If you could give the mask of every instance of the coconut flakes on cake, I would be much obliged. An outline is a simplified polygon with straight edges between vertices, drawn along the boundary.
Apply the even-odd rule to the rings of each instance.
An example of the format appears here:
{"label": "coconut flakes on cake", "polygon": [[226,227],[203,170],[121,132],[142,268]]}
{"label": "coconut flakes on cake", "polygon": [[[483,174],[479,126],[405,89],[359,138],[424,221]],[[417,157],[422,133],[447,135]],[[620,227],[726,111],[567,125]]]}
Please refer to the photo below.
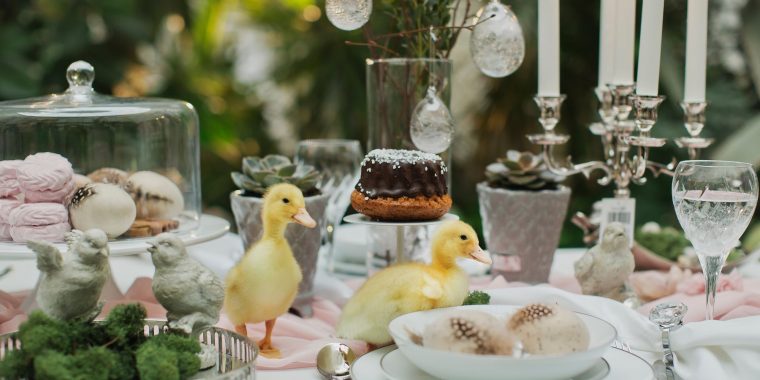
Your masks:
{"label": "coconut flakes on cake", "polygon": [[440,162],[445,171],[445,166],[442,161],[441,157],[435,154],[419,151],[391,149],[375,149],[368,153],[362,162],[362,166],[371,161],[373,165],[377,163],[386,164],[391,164],[394,169],[399,168],[402,163],[412,164],[423,163],[432,161],[435,162]]}

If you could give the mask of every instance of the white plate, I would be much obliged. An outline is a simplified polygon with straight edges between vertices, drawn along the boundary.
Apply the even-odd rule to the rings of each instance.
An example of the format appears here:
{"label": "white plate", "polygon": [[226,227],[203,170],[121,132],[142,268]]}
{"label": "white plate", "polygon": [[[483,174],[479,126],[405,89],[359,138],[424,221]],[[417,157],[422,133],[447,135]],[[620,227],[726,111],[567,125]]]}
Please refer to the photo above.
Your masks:
{"label": "white plate", "polygon": [[374,220],[363,214],[358,213],[344,217],[343,220],[348,223],[381,226],[422,226],[439,224],[447,221],[460,219],[457,215],[448,213],[438,219],[426,221],[402,222],[387,222]]}
{"label": "white plate", "polygon": [[[195,230],[182,232],[177,235],[187,246],[198,244],[221,237],[228,232],[230,227],[229,222],[219,217],[203,214],[199,221],[199,227]],[[110,254],[113,257],[133,255],[145,252],[148,247],[147,241],[152,238],[136,238],[138,239],[119,240],[109,242]],[[2,242],[0,245],[0,259],[34,259],[36,256],[27,248],[25,244]],[[65,251],[66,247],[64,243],[55,243],[59,250]]]}
{"label": "white plate", "polygon": [[[655,380],[655,375],[653,369],[648,363],[639,357],[631,353],[621,350],[612,347],[603,357],[605,361],[609,364],[610,370],[608,374],[600,379],[607,380]],[[392,377],[387,377],[384,373],[384,369],[381,365],[381,361],[392,352],[399,352],[395,346],[389,346],[368,353],[359,358],[353,365],[351,369],[351,375],[353,380],[392,380]],[[412,365],[414,371],[403,375],[402,379],[406,380],[410,379],[421,380],[439,380],[424,373]],[[576,377],[577,380],[589,380],[591,379],[580,377]],[[397,355],[402,357],[406,360],[403,355]]]}
{"label": "white plate", "polygon": [[509,305],[479,305],[477,306],[464,306],[411,313],[396,318],[390,322],[388,329],[395,342],[404,355],[418,367],[437,377],[453,379],[468,380],[472,378],[472,368],[478,368],[478,380],[542,380],[574,377],[588,370],[595,365],[609,348],[617,335],[615,328],[607,322],[589,315],[577,314],[589,330],[589,346],[588,350],[563,355],[543,356],[538,355],[524,358],[517,358],[493,355],[474,355],[427,348],[411,342],[407,330],[420,333],[431,323],[441,317],[455,310],[476,310],[489,313],[503,321],[521,306]]}

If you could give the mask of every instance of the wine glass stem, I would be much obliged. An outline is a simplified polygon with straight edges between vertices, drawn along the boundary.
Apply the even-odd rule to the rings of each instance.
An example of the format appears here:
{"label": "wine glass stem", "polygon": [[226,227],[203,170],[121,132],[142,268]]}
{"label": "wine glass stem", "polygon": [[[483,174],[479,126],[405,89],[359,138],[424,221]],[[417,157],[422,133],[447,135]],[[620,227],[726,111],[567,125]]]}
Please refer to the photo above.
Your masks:
{"label": "wine glass stem", "polygon": [[714,320],[714,311],[716,291],[718,282],[718,279],[725,261],[725,255],[715,256],[705,255],[701,262],[706,284],[705,292],[706,294],[706,320]]}

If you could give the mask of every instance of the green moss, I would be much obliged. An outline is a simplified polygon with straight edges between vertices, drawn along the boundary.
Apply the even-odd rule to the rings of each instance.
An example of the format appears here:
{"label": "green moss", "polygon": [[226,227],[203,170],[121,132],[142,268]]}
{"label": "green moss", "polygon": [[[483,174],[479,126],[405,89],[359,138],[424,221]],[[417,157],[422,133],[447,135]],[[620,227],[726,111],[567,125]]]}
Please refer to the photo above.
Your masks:
{"label": "green moss", "polygon": [[126,350],[134,350],[145,341],[144,330],[144,323],[147,313],[144,307],[139,304],[130,304],[126,305],[120,305],[113,308],[106,319],[103,324],[106,333],[114,343],[115,346]]}
{"label": "green moss", "polygon": [[162,334],[151,338],[149,344],[153,344],[173,351],[191,353],[195,354],[201,352],[201,347],[199,341],[196,339],[181,335],[168,333],[169,334]]}
{"label": "green moss", "polygon": [[149,341],[138,349],[136,360],[137,369],[141,380],[180,380],[180,371],[178,367],[178,361],[176,352],[164,350],[160,346],[153,344]]}
{"label": "green moss", "polygon": [[54,320],[39,311],[31,312],[28,320],[21,325],[18,335],[28,359],[32,356],[38,355],[47,350],[51,350],[63,353],[70,353],[72,348],[71,338],[66,323]]}
{"label": "green moss", "polygon": [[0,362],[0,378],[7,379],[17,379],[23,377],[32,370],[31,366],[32,362],[26,358],[25,353],[21,350],[7,351],[4,358]]}
{"label": "green moss", "polygon": [[490,295],[484,292],[480,291],[471,291],[465,299],[463,305],[486,305],[490,303]]}
{"label": "green moss", "polygon": [[682,232],[672,227],[663,227],[661,231],[656,233],[652,232],[644,232],[640,229],[636,232],[635,237],[636,242],[654,253],[667,259],[675,262],[681,254],[683,254],[685,248],[689,246],[689,242],[684,236]]}
{"label": "green moss", "polygon": [[177,366],[179,370],[181,380],[182,379],[186,379],[191,377],[200,371],[200,359],[196,354],[184,352],[178,352],[177,355]]}
{"label": "green moss", "polygon": [[73,357],[57,352],[51,351],[47,351],[39,355],[34,360],[34,375],[36,380],[67,380],[75,378],[74,373],[70,372],[73,365]]}
{"label": "green moss", "polygon": [[118,380],[147,379],[167,380],[188,378],[199,372],[200,362],[196,355],[202,349],[196,338],[173,334],[164,334],[148,338],[144,337],[145,309],[140,305],[122,305],[114,308],[104,323],[77,322],[64,322],[53,319],[40,312],[30,314],[28,321],[22,324],[17,335],[22,344],[22,349],[10,351],[0,363],[0,378],[12,379],[23,378],[42,380],[72,379],[77,380]]}

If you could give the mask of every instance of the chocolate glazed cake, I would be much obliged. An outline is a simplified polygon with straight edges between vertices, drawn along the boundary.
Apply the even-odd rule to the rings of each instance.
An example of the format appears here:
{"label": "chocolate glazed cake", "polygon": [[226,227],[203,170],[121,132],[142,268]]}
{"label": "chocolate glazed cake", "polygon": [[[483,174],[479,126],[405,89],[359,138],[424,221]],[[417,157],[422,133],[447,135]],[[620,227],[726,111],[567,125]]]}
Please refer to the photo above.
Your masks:
{"label": "chocolate glazed cake", "polygon": [[439,156],[418,151],[382,149],[370,151],[362,163],[360,179],[351,196],[352,206],[359,212],[377,220],[394,221],[417,221],[437,219],[448,212],[452,203],[446,184],[446,167]]}

